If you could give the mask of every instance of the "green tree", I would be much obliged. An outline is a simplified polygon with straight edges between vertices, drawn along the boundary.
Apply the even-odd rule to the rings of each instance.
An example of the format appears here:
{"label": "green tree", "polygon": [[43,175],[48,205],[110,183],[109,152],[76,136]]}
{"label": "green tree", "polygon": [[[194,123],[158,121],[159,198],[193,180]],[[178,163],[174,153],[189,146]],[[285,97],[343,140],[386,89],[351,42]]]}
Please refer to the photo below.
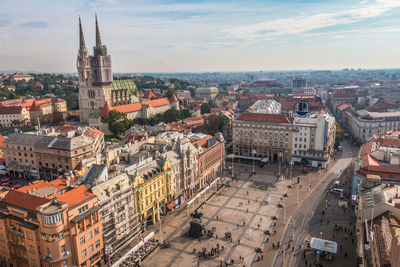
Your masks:
{"label": "green tree", "polygon": [[211,113],[211,107],[209,103],[203,103],[201,106],[201,114],[210,113]]}
{"label": "green tree", "polygon": [[165,95],[168,99],[169,98],[175,93],[173,88],[168,88],[166,92],[165,91]]}
{"label": "green tree", "polygon": [[126,113],[122,113],[114,110],[109,111],[108,119],[108,123],[110,131],[116,136],[124,134],[132,122],[127,118],[127,114]]}
{"label": "green tree", "polygon": [[207,128],[210,134],[214,134],[220,131],[221,124],[220,119],[221,118],[217,115],[213,114],[207,118],[206,123]]}

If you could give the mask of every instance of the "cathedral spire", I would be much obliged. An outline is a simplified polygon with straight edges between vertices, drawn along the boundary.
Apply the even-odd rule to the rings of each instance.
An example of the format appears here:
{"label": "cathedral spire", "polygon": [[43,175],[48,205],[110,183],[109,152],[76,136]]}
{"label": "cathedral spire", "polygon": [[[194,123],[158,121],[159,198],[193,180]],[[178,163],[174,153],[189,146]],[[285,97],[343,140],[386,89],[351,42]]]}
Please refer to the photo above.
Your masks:
{"label": "cathedral spire", "polygon": [[97,17],[97,13],[95,13],[95,17],[96,31],[96,47],[98,48],[102,47],[101,39],[100,34],[98,23]]}
{"label": "cathedral spire", "polygon": [[80,45],[80,49],[85,49],[85,43],[84,36],[82,28],[81,19],[79,15],[79,37]]}

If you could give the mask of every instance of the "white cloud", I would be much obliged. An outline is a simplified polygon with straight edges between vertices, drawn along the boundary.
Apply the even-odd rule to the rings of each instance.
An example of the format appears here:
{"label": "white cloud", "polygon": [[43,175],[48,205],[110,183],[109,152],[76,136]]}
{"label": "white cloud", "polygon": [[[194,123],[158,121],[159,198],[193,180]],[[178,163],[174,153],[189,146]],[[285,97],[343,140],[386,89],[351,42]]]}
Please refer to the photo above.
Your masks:
{"label": "white cloud", "polygon": [[375,2],[361,5],[349,10],[329,13],[322,13],[308,16],[306,15],[288,18],[272,20],[245,26],[235,27],[228,30],[224,31],[225,35],[231,38],[235,38],[248,40],[257,39],[267,36],[278,36],[291,34],[293,35],[305,33],[314,30],[339,25],[355,23],[365,19],[377,17],[395,8],[400,7],[400,0],[376,0]]}

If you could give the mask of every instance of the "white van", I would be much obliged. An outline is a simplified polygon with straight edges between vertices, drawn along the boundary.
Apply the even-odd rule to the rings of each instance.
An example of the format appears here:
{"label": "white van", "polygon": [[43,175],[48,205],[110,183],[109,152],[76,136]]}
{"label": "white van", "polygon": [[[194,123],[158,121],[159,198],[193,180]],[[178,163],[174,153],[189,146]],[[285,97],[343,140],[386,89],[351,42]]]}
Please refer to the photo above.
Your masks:
{"label": "white van", "polygon": [[340,195],[342,192],[343,194],[343,189],[339,188],[331,188],[329,191],[332,193]]}

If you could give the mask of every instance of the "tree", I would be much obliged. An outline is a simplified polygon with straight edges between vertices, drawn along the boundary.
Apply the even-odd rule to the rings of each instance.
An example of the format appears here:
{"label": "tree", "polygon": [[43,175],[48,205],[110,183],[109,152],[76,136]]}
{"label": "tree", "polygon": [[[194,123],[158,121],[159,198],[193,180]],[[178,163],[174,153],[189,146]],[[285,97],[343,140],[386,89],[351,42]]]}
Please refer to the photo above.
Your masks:
{"label": "tree", "polygon": [[220,125],[221,127],[220,118],[218,115],[212,114],[207,118],[206,123],[207,128],[210,134],[214,134],[220,131]]}
{"label": "tree", "polygon": [[131,122],[132,121],[127,118],[127,114],[123,113],[113,110],[112,109],[109,113],[108,118],[108,122],[109,128],[112,133],[117,136],[125,133],[129,126],[130,126]]}
{"label": "tree", "polygon": [[169,87],[165,93],[165,97],[169,98],[175,93],[173,88]]}
{"label": "tree", "polygon": [[211,113],[211,107],[209,103],[203,103],[201,106],[201,114],[210,113]]}

